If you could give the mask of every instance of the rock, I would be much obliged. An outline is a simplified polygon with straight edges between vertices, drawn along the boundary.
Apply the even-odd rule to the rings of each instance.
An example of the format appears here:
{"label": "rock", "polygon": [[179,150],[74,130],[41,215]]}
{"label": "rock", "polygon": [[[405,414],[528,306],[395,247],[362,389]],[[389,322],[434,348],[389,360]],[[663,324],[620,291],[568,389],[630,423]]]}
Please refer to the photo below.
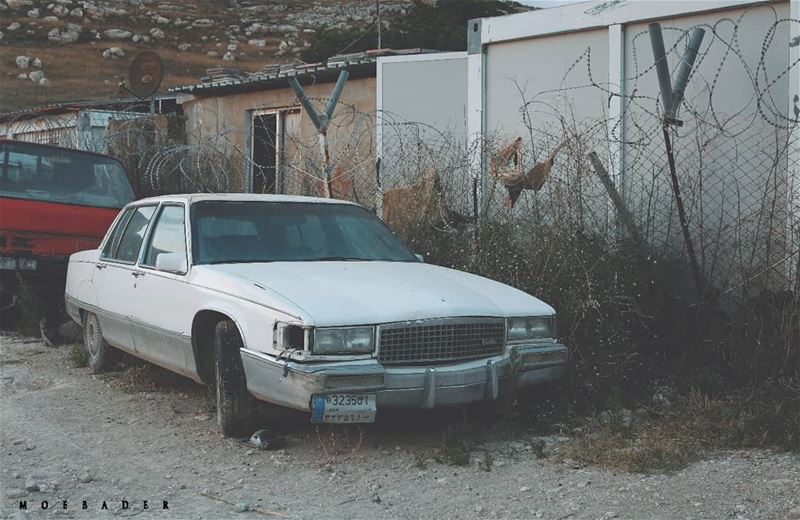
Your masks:
{"label": "rock", "polygon": [[793,518],[800,519],[800,505],[797,506],[789,510],[789,518]]}
{"label": "rock", "polygon": [[226,61],[235,61],[235,56],[231,51],[227,52],[223,55],[222,59]]}
{"label": "rock", "polygon": [[25,483],[25,490],[29,492],[38,492],[40,489],[39,485],[32,479],[28,479]]}
{"label": "rock", "polygon": [[14,489],[9,489],[6,493],[7,498],[12,499],[21,498],[27,495],[27,494],[24,490],[20,489],[12,488]]}
{"label": "rock", "polygon": [[178,50],[182,52],[185,52],[191,49],[192,47],[192,45],[188,43],[183,43],[178,45]]}
{"label": "rock", "polygon": [[137,43],[141,41],[143,37],[143,36],[139,34],[134,34],[132,37],[132,41],[135,43]]}
{"label": "rock", "polygon": [[155,39],[158,40],[163,40],[165,37],[165,33],[162,29],[158,28],[151,28],[149,32],[150,36]]}
{"label": "rock", "polygon": [[211,57],[218,57],[219,55],[219,53],[215,51],[211,50],[213,51],[208,51],[206,54]]}
{"label": "rock", "polygon": [[21,478],[21,474],[18,472],[13,472],[12,474],[12,478],[17,479]]}
{"label": "rock", "polygon": [[18,30],[21,26],[21,24],[17,22],[14,22],[12,23],[6,27],[7,30],[12,32]]}
{"label": "rock", "polygon": [[287,41],[283,40],[281,40],[279,44],[278,49],[281,51],[285,51],[288,49],[289,45]]}
{"label": "rock", "polygon": [[27,12],[27,16],[30,18],[34,18],[35,19],[40,17],[40,10],[37,8],[33,8],[35,9],[32,9]]}
{"label": "rock", "polygon": [[27,74],[23,73],[21,73],[17,75],[17,79],[23,79],[27,80],[28,78]]}
{"label": "rock", "polygon": [[63,17],[67,15],[69,11],[70,10],[66,7],[62,5],[55,5],[51,10],[53,14],[59,17]]}
{"label": "rock", "polygon": [[528,486],[522,486],[519,491],[522,493],[526,493],[526,492],[530,491],[531,488]]}
{"label": "rock", "polygon": [[40,70],[37,70],[30,72],[28,76],[31,81],[38,84],[45,77],[43,72]]}
{"label": "rock", "polygon": [[59,18],[55,16],[50,15],[50,16],[43,17],[41,20],[44,22],[50,23],[54,23],[59,22]]}
{"label": "rock", "polygon": [[230,43],[229,45],[228,43],[227,49],[228,51],[235,52],[238,48],[238,44],[234,43]]}
{"label": "rock", "polygon": [[60,36],[62,43],[72,43],[77,42],[80,36],[78,31],[69,29],[65,30],[62,30]]}
{"label": "rock", "polygon": [[157,15],[152,18],[152,22],[162,25],[168,24],[170,23],[170,19],[166,17],[159,15]]}
{"label": "rock", "polygon": [[38,85],[44,87],[50,86],[49,85],[50,83],[48,79],[43,77],[38,81]]}
{"label": "rock", "polygon": [[257,47],[265,47],[266,45],[266,40],[264,39],[251,39],[247,41],[249,45]]}
{"label": "rock", "polygon": [[250,505],[245,502],[237,502],[235,508],[236,506],[236,511],[239,513],[247,512],[251,510]]}
{"label": "rock", "polygon": [[265,429],[260,429],[251,436],[248,443],[263,450],[270,450],[281,449],[286,446],[286,440],[270,431]]}
{"label": "rock", "polygon": [[24,7],[33,5],[33,0],[5,0],[6,5],[10,8],[15,10]]}
{"label": "rock", "polygon": [[620,422],[621,426],[625,429],[629,429],[632,427],[633,419],[633,414],[631,410],[627,409],[622,409],[620,412]]}
{"label": "rock", "polygon": [[215,22],[211,19],[203,18],[204,19],[199,19],[195,20],[192,24],[193,27],[200,28],[209,28],[214,26]]}
{"label": "rock", "polygon": [[79,482],[82,483],[89,483],[93,481],[93,477],[88,473],[84,473],[79,476]]}
{"label": "rock", "polygon": [[76,9],[72,9],[69,13],[69,15],[75,18],[83,18],[84,14],[83,10],[79,8],[74,8]]}
{"label": "rock", "polygon": [[605,512],[601,518],[603,520],[608,520],[613,519],[618,517],[618,514],[615,512]]}
{"label": "rock", "polygon": [[[31,66],[34,68],[41,68],[43,64],[42,65],[42,60],[39,58],[37,57],[32,61]],[[71,323],[76,323],[73,321],[71,321]],[[78,325],[76,324],[75,324],[76,326]]]}
{"label": "rock", "polygon": [[103,51],[102,56],[107,59],[117,59],[121,58],[125,56],[125,52],[121,48],[117,47],[112,47]]}
{"label": "rock", "polygon": [[53,29],[52,29],[47,33],[47,37],[49,41],[56,42],[60,42],[61,40],[61,33],[59,29],[55,28]]}
{"label": "rock", "polygon": [[106,38],[113,39],[123,40],[130,39],[133,34],[129,31],[121,29],[108,29],[104,31],[103,30],[103,34]]}
{"label": "rock", "polygon": [[372,498],[372,502],[375,503],[380,504],[382,501],[379,495],[377,494],[375,494]]}
{"label": "rock", "polygon": [[475,507],[474,512],[478,513],[482,513],[483,511],[483,507],[479,505]]}
{"label": "rock", "polygon": [[26,69],[29,67],[30,61],[30,57],[26,55],[20,55],[16,57],[15,61],[16,67],[22,69]]}

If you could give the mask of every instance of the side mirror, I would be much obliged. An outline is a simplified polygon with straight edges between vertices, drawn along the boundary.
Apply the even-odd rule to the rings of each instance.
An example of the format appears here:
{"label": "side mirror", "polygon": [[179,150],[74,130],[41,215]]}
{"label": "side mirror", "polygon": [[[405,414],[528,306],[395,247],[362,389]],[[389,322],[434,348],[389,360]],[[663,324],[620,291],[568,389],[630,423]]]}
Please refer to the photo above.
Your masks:
{"label": "side mirror", "polygon": [[415,253],[415,257],[421,262],[424,263],[425,261],[423,254]]}
{"label": "side mirror", "polygon": [[155,266],[156,269],[168,272],[182,274],[186,272],[187,268],[185,255],[180,253],[159,253],[157,256]]}

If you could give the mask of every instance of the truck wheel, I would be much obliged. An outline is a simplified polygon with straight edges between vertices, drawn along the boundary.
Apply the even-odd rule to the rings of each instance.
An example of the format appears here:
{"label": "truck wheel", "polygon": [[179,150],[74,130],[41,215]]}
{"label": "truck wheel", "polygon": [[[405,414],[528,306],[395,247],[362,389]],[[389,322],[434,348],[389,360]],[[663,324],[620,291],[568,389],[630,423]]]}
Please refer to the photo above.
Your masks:
{"label": "truck wheel", "polygon": [[111,370],[118,359],[118,351],[112,347],[104,340],[99,320],[95,314],[87,312],[84,319],[83,328],[83,336],[87,357],[87,361],[90,368],[96,373]]}
{"label": "truck wheel", "polygon": [[247,390],[245,376],[240,353],[243,344],[237,328],[232,321],[221,321],[216,325],[214,346],[215,354],[215,377],[217,408],[217,421],[223,435],[227,437],[243,436],[249,434],[247,430],[251,412],[253,412],[254,400]]}

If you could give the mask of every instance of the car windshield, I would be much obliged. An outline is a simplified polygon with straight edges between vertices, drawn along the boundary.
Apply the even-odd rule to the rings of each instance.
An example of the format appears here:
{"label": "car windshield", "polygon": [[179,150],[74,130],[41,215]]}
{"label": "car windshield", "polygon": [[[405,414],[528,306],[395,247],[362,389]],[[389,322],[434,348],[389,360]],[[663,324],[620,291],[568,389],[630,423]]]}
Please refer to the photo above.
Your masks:
{"label": "car windshield", "polygon": [[121,163],[114,159],[95,154],[40,145],[15,142],[2,142],[0,146],[0,196],[77,205],[111,208],[121,208],[134,199],[134,194]]}
{"label": "car windshield", "polygon": [[382,261],[417,262],[417,258],[384,224],[368,211],[356,205],[329,203],[245,201],[201,201],[191,207],[194,264],[290,261]]}

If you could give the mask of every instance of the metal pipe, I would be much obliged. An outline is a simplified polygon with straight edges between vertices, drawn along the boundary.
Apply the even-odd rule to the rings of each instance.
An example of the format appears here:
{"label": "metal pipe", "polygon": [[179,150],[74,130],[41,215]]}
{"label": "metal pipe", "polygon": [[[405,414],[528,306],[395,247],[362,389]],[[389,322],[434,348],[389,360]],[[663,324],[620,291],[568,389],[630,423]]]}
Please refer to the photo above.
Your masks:
{"label": "metal pipe", "polygon": [[350,74],[346,70],[342,70],[338,78],[328,103],[325,112],[328,122],[332,119],[334,111],[345,84]]}
{"label": "metal pipe", "polygon": [[655,66],[658,78],[662,99],[663,107],[665,114],[669,111],[671,104],[672,89],[668,63],[660,23],[654,22],[649,24],[649,30],[651,45],[653,51]]}
{"label": "metal pipe", "polygon": [[380,0],[376,0],[376,7],[377,29],[377,48],[378,50],[382,49],[382,39],[381,14],[381,7]]}
{"label": "metal pipe", "polygon": [[306,95],[300,84],[295,77],[289,77],[288,82],[295,93],[300,102],[305,109],[312,121],[312,122],[319,131],[323,131],[323,124],[315,108]]}
{"label": "metal pipe", "polygon": [[705,33],[704,28],[696,27],[692,29],[689,35],[686,52],[678,64],[676,72],[675,83],[672,91],[670,104],[667,113],[668,117],[674,117],[681,104],[688,81],[696,58]]}

